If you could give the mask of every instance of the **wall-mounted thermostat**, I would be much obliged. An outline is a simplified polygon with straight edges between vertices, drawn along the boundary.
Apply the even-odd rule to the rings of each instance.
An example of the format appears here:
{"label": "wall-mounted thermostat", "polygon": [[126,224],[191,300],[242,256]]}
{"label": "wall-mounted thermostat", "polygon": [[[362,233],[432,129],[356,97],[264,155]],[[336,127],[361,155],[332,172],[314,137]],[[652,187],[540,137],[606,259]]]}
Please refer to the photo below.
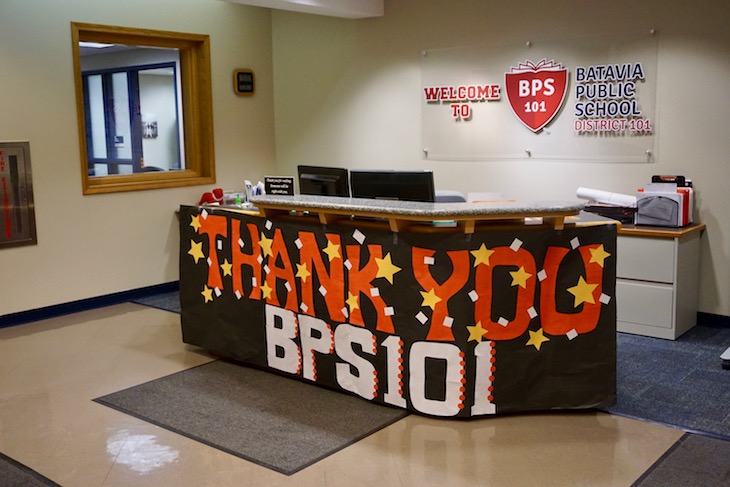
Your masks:
{"label": "wall-mounted thermostat", "polygon": [[253,71],[249,69],[238,69],[234,71],[234,92],[240,96],[249,96],[254,94],[255,88]]}

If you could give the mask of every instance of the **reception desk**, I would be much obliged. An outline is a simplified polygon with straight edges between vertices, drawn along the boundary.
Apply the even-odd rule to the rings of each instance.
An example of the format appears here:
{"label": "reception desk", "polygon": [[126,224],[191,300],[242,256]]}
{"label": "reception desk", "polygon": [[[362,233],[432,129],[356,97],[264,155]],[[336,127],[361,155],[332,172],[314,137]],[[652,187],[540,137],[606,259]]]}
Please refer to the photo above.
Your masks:
{"label": "reception desk", "polygon": [[180,288],[183,340],[227,359],[358,396],[366,400],[442,418],[465,418],[520,411],[593,407],[613,404],[616,393],[616,222],[581,222],[581,202],[417,203],[306,196],[262,196],[254,200],[258,212],[218,207],[181,206],[180,213]]}

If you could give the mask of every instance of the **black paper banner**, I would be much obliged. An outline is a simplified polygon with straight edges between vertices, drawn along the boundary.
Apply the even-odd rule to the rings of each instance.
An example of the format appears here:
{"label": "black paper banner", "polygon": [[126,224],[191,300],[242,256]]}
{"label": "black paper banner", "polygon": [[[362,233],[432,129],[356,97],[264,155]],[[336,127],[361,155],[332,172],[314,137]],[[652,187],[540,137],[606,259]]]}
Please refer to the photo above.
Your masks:
{"label": "black paper banner", "polygon": [[316,384],[353,393],[365,399],[437,417],[473,417],[507,412],[563,408],[582,408],[613,404],[616,392],[616,345],[615,278],[616,226],[568,226],[558,231],[539,226],[481,231],[468,235],[457,233],[398,233],[371,229],[372,225],[323,225],[308,221],[267,219],[220,209],[182,206],[180,212],[180,280],[183,340],[235,361],[274,370]]}

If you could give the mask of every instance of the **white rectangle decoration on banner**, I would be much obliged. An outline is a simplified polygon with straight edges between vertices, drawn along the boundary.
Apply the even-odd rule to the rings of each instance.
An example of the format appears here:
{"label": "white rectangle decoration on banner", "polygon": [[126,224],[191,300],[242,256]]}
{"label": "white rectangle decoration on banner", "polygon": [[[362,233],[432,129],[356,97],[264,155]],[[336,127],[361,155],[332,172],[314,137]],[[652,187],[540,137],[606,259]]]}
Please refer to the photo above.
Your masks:
{"label": "white rectangle decoration on banner", "polygon": [[642,33],[618,34],[610,36],[546,41],[526,41],[521,45],[485,46],[427,50],[423,52],[421,100],[422,110],[422,138],[424,157],[430,160],[479,160],[532,159],[608,162],[654,162],[656,139],[655,117],[658,45],[656,32],[648,30]]}

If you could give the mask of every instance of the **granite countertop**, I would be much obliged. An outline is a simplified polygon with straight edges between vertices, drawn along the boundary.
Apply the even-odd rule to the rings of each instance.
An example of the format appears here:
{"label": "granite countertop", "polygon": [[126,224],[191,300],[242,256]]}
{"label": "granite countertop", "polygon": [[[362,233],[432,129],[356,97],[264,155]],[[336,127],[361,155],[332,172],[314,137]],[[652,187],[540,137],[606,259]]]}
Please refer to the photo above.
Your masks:
{"label": "granite countertop", "polygon": [[513,216],[517,215],[527,217],[549,215],[577,215],[586,203],[578,200],[568,201],[504,201],[469,203],[436,203],[323,196],[305,195],[286,196],[282,195],[261,195],[250,198],[253,204],[260,207],[287,209],[297,209],[313,211],[329,211],[337,213],[363,213],[433,218],[438,217],[499,217],[500,215]]}

